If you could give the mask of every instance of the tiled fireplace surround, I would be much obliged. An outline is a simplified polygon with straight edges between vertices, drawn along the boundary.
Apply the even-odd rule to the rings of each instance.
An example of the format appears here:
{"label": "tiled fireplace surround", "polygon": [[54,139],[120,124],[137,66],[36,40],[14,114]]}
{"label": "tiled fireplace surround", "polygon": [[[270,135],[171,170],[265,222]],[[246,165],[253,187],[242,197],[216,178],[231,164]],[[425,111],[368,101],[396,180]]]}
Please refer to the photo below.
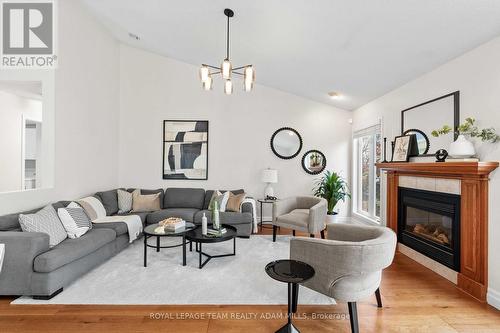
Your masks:
{"label": "tiled fireplace surround", "polygon": [[[461,179],[451,179],[427,177],[405,176],[400,176],[398,186],[408,188],[436,192],[460,195],[461,193]],[[428,257],[413,249],[403,244],[398,243],[398,251],[399,251],[407,256],[444,277],[455,284],[457,284],[457,278],[458,272],[455,271]]]}
{"label": "tiled fireplace surround", "polygon": [[387,201],[386,224],[397,233],[398,229],[398,188],[402,187],[454,194],[460,195],[460,268],[457,272],[402,244],[398,244],[398,250],[402,253],[417,261],[456,284],[461,290],[482,301],[486,300],[487,281],[488,271],[487,243],[488,213],[488,192],[489,174],[499,166],[498,162],[456,162],[434,163],[378,163],[377,167],[387,173]]}

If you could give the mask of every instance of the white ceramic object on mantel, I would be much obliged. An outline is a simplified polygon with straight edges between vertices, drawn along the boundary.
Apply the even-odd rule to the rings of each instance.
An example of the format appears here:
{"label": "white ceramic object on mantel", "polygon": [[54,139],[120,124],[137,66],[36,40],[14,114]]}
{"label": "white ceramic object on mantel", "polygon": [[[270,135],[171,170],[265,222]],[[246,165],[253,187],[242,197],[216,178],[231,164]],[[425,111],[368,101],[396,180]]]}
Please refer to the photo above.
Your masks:
{"label": "white ceramic object on mantel", "polygon": [[449,150],[448,153],[451,158],[469,158],[474,156],[476,152],[473,143],[466,139],[464,135],[459,135],[456,141],[450,144]]}

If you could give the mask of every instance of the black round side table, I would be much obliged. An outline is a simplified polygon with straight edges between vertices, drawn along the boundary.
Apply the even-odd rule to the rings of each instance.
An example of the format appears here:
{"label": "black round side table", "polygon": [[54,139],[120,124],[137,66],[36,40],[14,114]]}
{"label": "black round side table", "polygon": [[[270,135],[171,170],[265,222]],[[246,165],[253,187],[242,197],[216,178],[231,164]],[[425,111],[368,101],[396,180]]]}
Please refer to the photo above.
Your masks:
{"label": "black round side table", "polygon": [[278,281],[288,283],[288,322],[275,333],[296,332],[300,332],[292,323],[292,315],[297,312],[298,291],[299,283],[305,282],[313,277],[315,273],[314,268],[304,262],[293,260],[277,260],[266,265],[265,270],[270,277]]}

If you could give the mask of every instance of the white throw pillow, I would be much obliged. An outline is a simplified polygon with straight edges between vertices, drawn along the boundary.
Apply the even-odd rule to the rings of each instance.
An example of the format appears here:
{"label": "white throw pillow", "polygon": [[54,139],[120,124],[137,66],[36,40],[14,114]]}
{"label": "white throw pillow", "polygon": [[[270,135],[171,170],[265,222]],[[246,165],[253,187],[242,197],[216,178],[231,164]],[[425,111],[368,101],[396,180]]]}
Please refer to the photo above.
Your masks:
{"label": "white throw pillow", "polygon": [[117,191],[118,201],[118,205],[119,209],[118,213],[127,213],[131,211],[132,210],[133,198],[133,193],[126,191],[127,190],[118,189]]}
{"label": "white throw pillow", "polygon": [[41,232],[49,235],[49,245],[52,247],[58,244],[68,237],[66,232],[53,206],[49,205],[34,214],[26,214],[28,215],[20,214],[19,217],[19,222],[23,231],[26,232]]}
{"label": "white throw pillow", "polygon": [[88,217],[84,211],[82,207],[70,208],[71,203],[67,208],[58,208],[58,214],[60,219],[64,227],[69,238],[73,239],[81,237],[84,234],[91,228],[92,224]]}
{"label": "white throw pillow", "polygon": [[100,200],[94,197],[86,197],[77,201],[77,202],[84,210],[87,215],[91,221],[93,221],[97,219],[102,218],[106,216],[106,211],[103,205]]}
{"label": "white throw pillow", "polygon": [[219,212],[225,212],[227,203],[228,201],[230,192],[228,191],[222,193],[218,190],[213,193],[213,195],[209,205],[209,209],[212,210],[213,208],[213,202],[217,200],[218,208]]}

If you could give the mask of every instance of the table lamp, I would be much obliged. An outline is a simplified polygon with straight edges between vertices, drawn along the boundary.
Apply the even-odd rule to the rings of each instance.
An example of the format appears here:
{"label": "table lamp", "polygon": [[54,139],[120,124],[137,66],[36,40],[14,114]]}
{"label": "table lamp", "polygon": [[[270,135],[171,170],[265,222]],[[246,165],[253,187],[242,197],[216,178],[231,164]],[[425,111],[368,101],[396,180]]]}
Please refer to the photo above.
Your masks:
{"label": "table lamp", "polygon": [[264,193],[266,199],[267,197],[268,196],[274,196],[274,191],[271,185],[271,184],[279,182],[278,181],[278,174],[277,170],[268,168],[268,169],[263,170],[262,173],[261,178],[262,182],[267,183],[267,185]]}

